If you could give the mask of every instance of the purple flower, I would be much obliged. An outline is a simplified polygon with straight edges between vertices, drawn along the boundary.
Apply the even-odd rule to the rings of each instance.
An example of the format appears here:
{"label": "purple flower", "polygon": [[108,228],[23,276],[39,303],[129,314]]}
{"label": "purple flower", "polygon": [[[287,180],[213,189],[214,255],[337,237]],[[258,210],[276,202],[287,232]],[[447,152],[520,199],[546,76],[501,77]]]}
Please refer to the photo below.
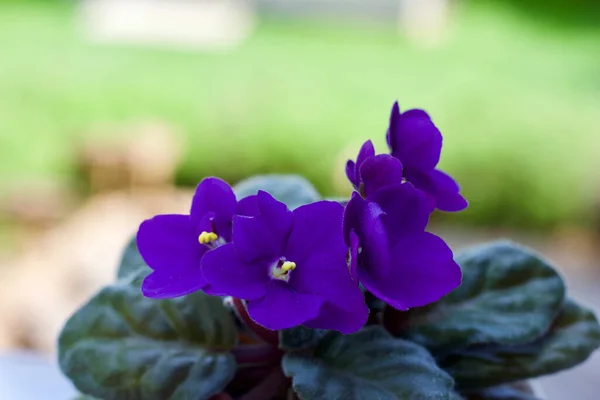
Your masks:
{"label": "purple flower", "polygon": [[313,328],[338,330],[343,333],[351,333],[363,327],[368,317],[368,310],[357,281],[352,278],[347,262],[348,249],[343,240],[342,221],[343,207],[336,202],[321,201],[299,207],[292,212],[266,192],[261,191],[255,196],[251,196],[255,202],[255,217],[234,216],[232,242],[206,254],[202,262],[203,272],[211,287],[218,292],[248,301],[248,313],[255,322],[269,329],[279,330],[301,325]]}
{"label": "purple flower", "polygon": [[429,116],[425,111],[417,109],[408,110],[401,114],[397,101],[391,110],[390,122],[386,137],[392,155],[401,161],[403,168],[403,176],[417,188],[423,190],[434,198],[438,209],[451,212],[465,209],[468,205],[467,201],[460,195],[460,188],[450,176],[436,168],[440,158],[442,143],[442,135]]}
{"label": "purple flower", "polygon": [[137,235],[137,244],[141,256],[153,271],[143,282],[141,289],[144,295],[151,298],[168,298],[182,296],[201,289],[211,293],[201,269],[201,260],[206,253],[231,240],[233,215],[244,203],[237,204],[236,198],[230,186],[219,178],[205,178],[198,186],[192,201],[190,215],[158,215],[141,223]]}
{"label": "purple flower", "polygon": [[360,172],[361,167],[366,160],[375,155],[375,150],[373,145],[370,140],[364,143],[361,148],[357,157],[356,162],[348,159],[346,166],[346,174],[348,178],[355,188],[360,191],[361,187],[362,180]]}
{"label": "purple flower", "polygon": [[425,231],[432,208],[432,203],[426,194],[416,189],[409,183],[403,184],[387,185],[377,190],[365,199],[355,192],[346,208],[344,216],[344,236],[351,249],[351,270],[356,272],[359,280],[367,290],[397,309],[404,310],[425,305],[438,300],[461,284],[461,269],[454,261],[452,252],[442,239]]}
{"label": "purple flower", "polygon": [[402,163],[398,159],[386,154],[375,155],[374,148],[370,140],[363,144],[356,161],[348,160],[346,167],[346,173],[349,179],[353,184],[356,190],[363,196],[367,196],[384,186],[398,184],[404,182]]}

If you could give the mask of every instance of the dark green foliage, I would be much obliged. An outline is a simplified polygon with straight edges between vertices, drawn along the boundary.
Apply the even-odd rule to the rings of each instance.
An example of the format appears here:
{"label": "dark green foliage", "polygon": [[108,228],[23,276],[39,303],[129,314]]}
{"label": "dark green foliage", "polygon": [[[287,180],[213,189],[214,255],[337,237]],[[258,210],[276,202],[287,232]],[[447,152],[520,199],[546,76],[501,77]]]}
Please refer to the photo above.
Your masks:
{"label": "dark green foliage", "polygon": [[460,287],[438,302],[428,307],[415,309],[408,313],[408,329],[402,333],[403,337],[417,342],[429,348],[437,355],[452,350],[479,343],[521,344],[532,341],[545,333],[560,310],[565,294],[565,287],[562,279],[552,266],[535,254],[515,244],[508,242],[498,242],[478,247],[461,253],[456,259],[463,270],[463,282]]}
{"label": "dark green foliage", "polygon": [[198,292],[184,297],[170,300],[154,300],[143,297],[138,287],[127,281],[120,281],[102,290],[72,316],[66,324],[59,338],[59,362],[62,370],[82,393],[105,399],[117,400],[154,399],[207,399],[224,388],[232,378],[236,370],[235,360],[229,352],[236,340],[235,326],[227,309],[223,307],[221,299]]}
{"label": "dark green foliage", "polygon": [[442,361],[442,367],[454,377],[459,387],[464,388],[482,388],[554,373],[574,366],[586,360],[600,345],[600,327],[594,313],[571,300],[566,300],[562,310],[549,331],[540,338],[531,343],[512,346],[505,346],[494,344],[475,346],[459,352]]}
{"label": "dark green foliage", "polygon": [[430,354],[423,347],[411,342],[394,338],[380,327],[373,326],[351,335],[342,335],[338,333],[329,333],[319,344],[312,355],[304,352],[292,352],[285,355],[283,361],[283,368],[286,375],[292,378],[293,388],[302,400],[319,400],[340,399],[351,400],[378,399],[383,400],[418,399],[445,400],[459,397],[453,392],[453,379],[438,368]]}

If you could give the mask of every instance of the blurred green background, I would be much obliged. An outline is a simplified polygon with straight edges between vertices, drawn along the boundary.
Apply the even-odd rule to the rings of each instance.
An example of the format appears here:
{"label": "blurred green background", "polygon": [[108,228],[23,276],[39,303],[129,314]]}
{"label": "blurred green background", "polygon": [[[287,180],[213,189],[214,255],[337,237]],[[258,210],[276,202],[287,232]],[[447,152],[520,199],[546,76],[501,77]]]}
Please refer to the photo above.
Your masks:
{"label": "blurred green background", "polygon": [[257,30],[239,47],[227,53],[200,53],[90,44],[77,34],[72,3],[58,0],[34,1],[0,1],[0,191],[27,179],[48,178],[77,184],[75,141],[95,122],[157,117],[175,124],[188,136],[185,159],[177,173],[178,184],[193,185],[204,175],[218,175],[233,183],[249,175],[268,172],[296,172],[309,178],[325,195],[341,195],[346,188],[339,182],[345,159],[353,155],[363,141],[372,138],[379,150],[385,151],[384,138],[390,107],[397,98],[402,108],[417,107],[428,110],[446,138],[441,166],[458,179],[472,205],[467,212],[449,218],[456,223],[545,229],[561,224],[589,224],[600,194],[598,170],[600,162],[600,11],[595,1],[545,2],[500,0],[459,2],[443,43],[432,49],[415,46],[400,35],[394,25],[336,20],[260,18]]}

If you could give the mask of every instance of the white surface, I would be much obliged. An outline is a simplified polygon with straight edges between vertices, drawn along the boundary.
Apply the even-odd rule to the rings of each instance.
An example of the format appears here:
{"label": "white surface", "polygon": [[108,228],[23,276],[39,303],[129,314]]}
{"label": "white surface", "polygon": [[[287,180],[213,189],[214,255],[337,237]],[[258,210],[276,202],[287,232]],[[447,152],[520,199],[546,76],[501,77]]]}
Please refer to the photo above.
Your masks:
{"label": "white surface", "polygon": [[121,43],[165,46],[183,48],[192,50],[217,49],[228,49],[241,43],[252,32],[254,25],[254,17],[252,9],[246,1],[239,0],[83,0],[79,9],[80,23],[87,36],[96,41],[106,43]]}
{"label": "white surface", "polygon": [[77,391],[73,387],[69,381],[61,374],[58,367],[54,361],[29,352],[13,352],[9,353],[0,353],[0,399],[5,400],[68,400],[72,399],[77,395]]}

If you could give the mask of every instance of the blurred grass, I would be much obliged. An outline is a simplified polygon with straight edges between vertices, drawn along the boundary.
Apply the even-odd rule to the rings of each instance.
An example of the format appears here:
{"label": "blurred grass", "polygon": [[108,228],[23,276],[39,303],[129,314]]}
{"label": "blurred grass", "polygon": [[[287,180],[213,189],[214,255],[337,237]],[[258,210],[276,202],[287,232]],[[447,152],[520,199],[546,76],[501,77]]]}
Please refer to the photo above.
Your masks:
{"label": "blurred grass", "polygon": [[177,124],[189,135],[188,152],[179,172],[179,183],[194,185],[203,175],[218,175],[233,182],[251,174],[274,171],[302,173],[328,195],[344,189],[334,181],[342,174],[344,157],[352,155],[362,141],[372,137],[382,151],[389,109],[396,98],[402,106],[427,108],[446,137],[442,166],[458,177],[472,206],[454,220],[481,224],[545,227],[561,222],[586,221],[600,178],[596,178],[600,133],[600,29],[565,29],[524,18],[502,7],[471,7],[461,10],[444,46],[429,51],[408,45],[392,28],[383,27],[266,20],[243,46],[229,53],[196,53],[91,45],[77,34],[71,5],[51,2],[0,3],[0,185],[34,177],[74,178],[75,140],[93,123],[155,116]]}

